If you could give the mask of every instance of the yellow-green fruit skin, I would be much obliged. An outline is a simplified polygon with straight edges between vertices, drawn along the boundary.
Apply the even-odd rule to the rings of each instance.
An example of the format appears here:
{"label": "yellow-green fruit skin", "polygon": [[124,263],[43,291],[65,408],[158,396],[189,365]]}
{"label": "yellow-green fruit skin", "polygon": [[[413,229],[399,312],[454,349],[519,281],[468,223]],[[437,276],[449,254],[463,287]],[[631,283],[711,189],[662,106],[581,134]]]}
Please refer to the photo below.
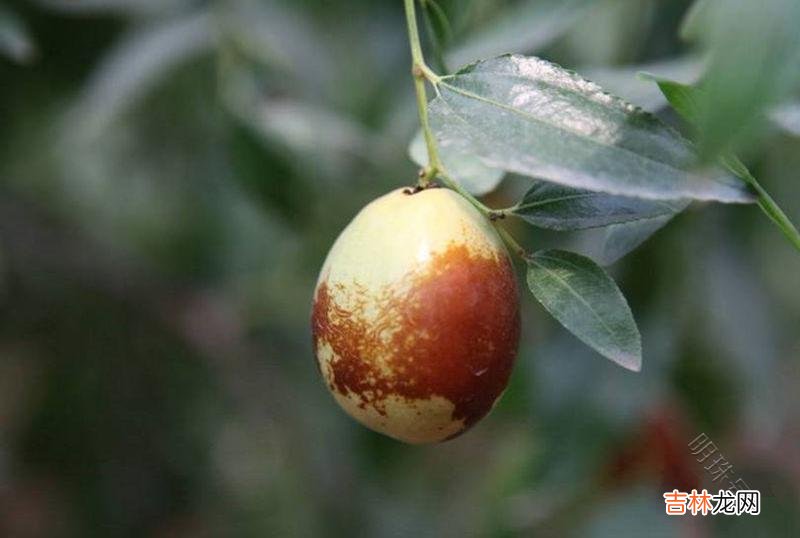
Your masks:
{"label": "yellow-green fruit skin", "polygon": [[312,332],[314,349],[320,371],[335,400],[351,416],[369,428],[410,444],[439,442],[459,435],[488,413],[506,387],[517,352],[520,329],[518,289],[509,256],[492,225],[462,197],[448,189],[432,188],[415,193],[401,188],[368,203],[339,236],[324,262],[315,291],[312,312]]}

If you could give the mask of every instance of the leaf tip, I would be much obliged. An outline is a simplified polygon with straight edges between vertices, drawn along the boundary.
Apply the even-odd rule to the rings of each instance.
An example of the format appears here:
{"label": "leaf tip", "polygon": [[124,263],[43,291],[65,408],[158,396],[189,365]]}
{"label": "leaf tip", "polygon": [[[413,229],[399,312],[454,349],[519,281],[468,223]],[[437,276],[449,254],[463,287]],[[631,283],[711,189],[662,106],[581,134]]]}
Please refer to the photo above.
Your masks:
{"label": "leaf tip", "polygon": [[659,83],[659,78],[652,73],[645,71],[638,71],[636,75],[637,79],[643,81]]}
{"label": "leaf tip", "polygon": [[635,354],[627,354],[613,358],[612,359],[615,363],[628,370],[636,373],[640,373],[642,365],[642,357],[640,352]]}

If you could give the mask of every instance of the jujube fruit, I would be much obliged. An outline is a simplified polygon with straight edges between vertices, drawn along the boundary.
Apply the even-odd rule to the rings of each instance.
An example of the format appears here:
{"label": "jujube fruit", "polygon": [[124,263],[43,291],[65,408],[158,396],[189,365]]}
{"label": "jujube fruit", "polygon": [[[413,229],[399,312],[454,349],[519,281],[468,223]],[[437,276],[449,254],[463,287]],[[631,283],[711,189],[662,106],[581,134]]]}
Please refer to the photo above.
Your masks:
{"label": "jujube fruit", "polygon": [[504,246],[490,223],[460,195],[444,188],[432,188],[416,193],[401,188],[381,197],[364,207],[337,239],[325,261],[316,287],[312,312],[313,342],[320,372],[338,404],[355,419],[377,431],[409,443],[438,442],[459,435],[487,414],[505,389],[516,357],[520,328],[518,291],[514,271]]}

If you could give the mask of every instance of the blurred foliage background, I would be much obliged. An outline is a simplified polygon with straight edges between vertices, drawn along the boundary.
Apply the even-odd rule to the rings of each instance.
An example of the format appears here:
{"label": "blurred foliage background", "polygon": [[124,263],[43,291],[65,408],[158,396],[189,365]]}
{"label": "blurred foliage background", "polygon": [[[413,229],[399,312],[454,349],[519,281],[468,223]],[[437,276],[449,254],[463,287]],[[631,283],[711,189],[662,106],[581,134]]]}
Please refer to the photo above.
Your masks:
{"label": "blurred foliage background", "polygon": [[[557,325],[525,293],[522,349],[510,387],[495,411],[469,433],[443,445],[409,448],[359,427],[338,409],[318,377],[310,346],[308,312],[317,272],[332,241],[362,205],[391,189],[414,182],[416,171],[405,150],[417,126],[401,2],[358,0],[41,0],[0,6],[0,536],[799,536],[800,521],[800,257],[755,207],[696,205],[611,269],[629,299],[644,336],[644,368],[636,375],[593,354]],[[795,220],[800,220],[800,105],[792,40],[800,24],[786,1],[729,2],[727,16],[693,15],[683,40],[679,30],[692,3],[688,0],[443,1],[453,29],[444,60],[451,66],[508,51],[535,53],[583,74],[684,129],[652,84],[635,78],[639,69],[693,83],[703,71],[710,49],[715,97],[705,144],[736,144],[756,175]],[[704,431],[734,467],[731,474],[763,492],[761,516],[667,518],[661,494],[668,488],[719,487],[686,445]],[[595,235],[544,233],[521,227],[512,231],[529,246],[563,246],[591,253]],[[513,177],[485,198],[492,205],[509,205],[525,188]]]}

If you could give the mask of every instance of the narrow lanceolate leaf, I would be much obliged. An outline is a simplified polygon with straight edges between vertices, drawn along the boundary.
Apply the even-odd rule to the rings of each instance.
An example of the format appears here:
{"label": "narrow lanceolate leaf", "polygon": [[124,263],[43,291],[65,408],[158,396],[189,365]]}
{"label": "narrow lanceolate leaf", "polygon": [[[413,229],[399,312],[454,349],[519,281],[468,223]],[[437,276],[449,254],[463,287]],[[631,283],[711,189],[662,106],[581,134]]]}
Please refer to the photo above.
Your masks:
{"label": "narrow lanceolate leaf", "polygon": [[651,74],[647,72],[639,72],[638,77],[644,80],[650,81],[655,83],[670,105],[685,120],[694,126],[699,115],[699,109],[698,98],[702,90],[692,85],[685,84],[666,78]]}
{"label": "narrow lanceolate leaf", "polygon": [[[474,195],[483,195],[495,189],[501,182],[505,174],[503,170],[487,166],[481,158],[470,152],[463,139],[455,137],[449,137],[444,132],[442,137],[437,137],[437,146],[441,161],[449,175],[459,181],[462,186]],[[408,151],[410,158],[421,167],[427,166],[428,162],[427,149],[422,132],[418,131],[409,146]]]}
{"label": "narrow lanceolate leaf", "polygon": [[200,12],[165,22],[148,23],[134,30],[107,54],[93,74],[84,90],[84,94],[71,115],[70,123],[92,132],[101,132],[135,103],[139,101],[159,83],[163,82],[173,68],[211,49],[214,38],[214,19],[210,13]]}
{"label": "narrow lanceolate leaf", "polygon": [[[701,105],[706,93],[703,88],[678,82],[646,73],[640,73],[640,78],[655,82],[662,93],[674,110],[691,126],[696,129],[702,112]],[[737,177],[744,179],[751,177],[749,170],[733,153],[726,151],[718,157],[724,167]]]}
{"label": "narrow lanceolate leaf", "polygon": [[684,36],[697,40],[708,49],[710,62],[703,76],[704,93],[699,96],[698,135],[697,144],[701,155],[707,163],[727,151],[734,151],[756,137],[769,109],[791,93],[800,81],[800,3],[796,0],[705,0],[691,11],[684,28]]}
{"label": "narrow lanceolate leaf", "polygon": [[[646,72],[639,72],[639,78],[655,83],[668,102],[684,120],[696,128],[701,113],[700,103],[705,96],[705,91],[700,87],[684,84]],[[786,133],[795,136],[800,136],[800,102],[787,101],[771,109],[768,115],[770,120]],[[734,170],[735,175],[742,176]],[[723,154],[723,159],[727,158]]]}
{"label": "narrow lanceolate leaf", "polygon": [[612,195],[605,193],[572,188],[548,182],[537,181],[525,195],[523,199],[511,212],[535,226],[561,231],[593,228],[675,214],[683,209],[685,202],[677,200],[649,200]]}
{"label": "narrow lanceolate leaf", "polygon": [[645,64],[621,66],[585,66],[579,70],[584,76],[597,83],[610,92],[651,112],[658,111],[667,105],[665,98],[658,88],[638,78],[637,74],[644,72],[655,73],[660,76],[675,80],[682,80],[693,83],[699,80],[706,63],[705,57],[694,54],[687,54]]}
{"label": "narrow lanceolate leaf", "polygon": [[[728,171],[751,185],[758,196],[757,201],[762,210],[776,225],[793,245],[800,250],[800,233],[785,213],[764,189],[750,172],[744,163],[730,150],[723,150],[717,156],[718,161]],[[685,120],[699,131],[703,129],[701,122],[704,110],[703,103],[708,94],[705,86],[701,87],[689,86],[643,73],[644,77],[656,82],[664,95],[673,107]]]}
{"label": "narrow lanceolate leaf", "polygon": [[592,6],[598,4],[598,0],[538,0],[518,2],[503,10],[501,14],[489,22],[483,29],[471,34],[469,39],[454,49],[448,56],[448,64],[457,65],[514,51],[530,53],[538,50],[552,42],[569,30]]}
{"label": "narrow lanceolate leaf", "polygon": [[438,138],[459,138],[489,166],[576,188],[647,199],[693,199],[729,202],[751,202],[753,197],[741,181],[717,170],[702,174],[692,170],[695,158],[690,144],[677,133],[646,112],[604,92],[599,86],[553,64],[533,57],[505,56],[475,64],[443,79],[438,85],[440,95],[430,104],[431,122]]}
{"label": "narrow lanceolate leaf", "polygon": [[563,250],[546,250],[535,253],[528,261],[527,283],[534,296],[561,324],[581,340],[607,358],[630,370],[639,371],[641,367],[641,338],[626,300],[613,280],[589,258]]}
{"label": "narrow lanceolate leaf", "polygon": [[448,45],[452,37],[452,30],[448,19],[444,11],[438,3],[434,0],[423,0],[421,4],[423,19],[425,23],[426,29],[433,46],[433,55],[440,68],[446,73],[447,69],[443,51]]}
{"label": "narrow lanceolate leaf", "polygon": [[425,14],[430,17],[432,29],[435,33],[435,38],[442,44],[446,44],[452,39],[452,29],[449,21],[442,7],[438,4],[436,0],[426,0],[422,2],[422,7]]}

